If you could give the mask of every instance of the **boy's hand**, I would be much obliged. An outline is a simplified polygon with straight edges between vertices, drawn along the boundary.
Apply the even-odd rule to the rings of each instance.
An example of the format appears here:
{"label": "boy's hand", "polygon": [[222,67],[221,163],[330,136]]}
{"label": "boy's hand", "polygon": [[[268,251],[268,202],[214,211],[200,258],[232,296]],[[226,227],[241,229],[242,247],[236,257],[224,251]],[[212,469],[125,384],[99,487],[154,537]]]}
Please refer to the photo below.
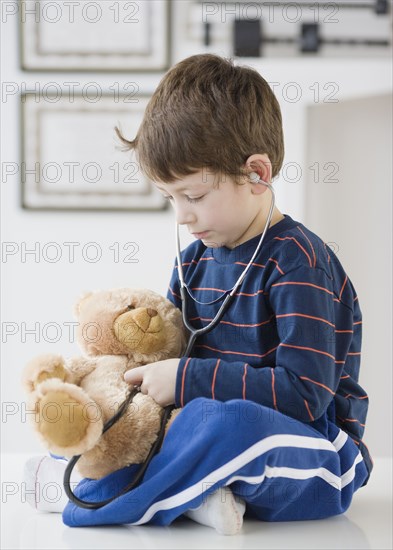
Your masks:
{"label": "boy's hand", "polygon": [[160,406],[164,407],[175,403],[175,394],[177,370],[181,358],[174,358],[151,363],[146,365],[128,370],[124,375],[124,380],[128,383],[141,387],[141,392],[148,395],[154,399]]}

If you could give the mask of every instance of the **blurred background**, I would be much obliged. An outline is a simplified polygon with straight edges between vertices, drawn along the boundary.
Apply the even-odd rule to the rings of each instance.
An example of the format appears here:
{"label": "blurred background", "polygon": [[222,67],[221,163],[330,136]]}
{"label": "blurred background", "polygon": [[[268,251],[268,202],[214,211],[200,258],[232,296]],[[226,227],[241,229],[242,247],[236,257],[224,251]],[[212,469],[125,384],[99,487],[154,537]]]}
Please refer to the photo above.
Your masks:
{"label": "blurred background", "polygon": [[[148,100],[168,68],[189,55],[206,52],[234,58],[236,63],[257,69],[274,90],[282,109],[286,151],[283,168],[274,184],[280,210],[308,226],[336,251],[357,291],[363,315],[363,349],[360,381],[371,398],[365,439],[374,457],[391,457],[391,413],[392,361],[391,351],[392,183],[392,12],[390,2],[369,0],[325,2],[202,2],[195,0],[174,0],[73,2],[53,1],[16,2],[1,1],[1,121],[2,358],[2,452],[43,452],[27,421],[28,413],[20,383],[21,370],[30,357],[43,352],[78,355],[72,306],[83,291],[125,286],[147,287],[165,295],[174,262],[173,214],[139,171],[133,155],[119,152],[113,128],[119,124],[127,138],[134,138]],[[183,248],[192,240],[183,234]]]}

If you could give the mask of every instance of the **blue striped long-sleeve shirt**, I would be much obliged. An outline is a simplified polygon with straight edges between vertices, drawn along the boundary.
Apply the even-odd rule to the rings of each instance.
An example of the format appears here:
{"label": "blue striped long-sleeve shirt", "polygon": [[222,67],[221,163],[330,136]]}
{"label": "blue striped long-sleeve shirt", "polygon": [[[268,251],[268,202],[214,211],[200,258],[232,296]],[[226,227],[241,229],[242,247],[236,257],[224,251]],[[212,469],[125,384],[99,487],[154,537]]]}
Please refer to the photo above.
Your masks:
{"label": "blue striped long-sleeve shirt", "polygon": [[[369,398],[358,382],[361,353],[362,317],[355,289],[333,251],[317,236],[300,223],[286,216],[267,231],[263,246],[237,292],[235,299],[218,326],[211,332],[198,338],[189,358],[181,357],[176,380],[176,406],[183,406],[196,397],[207,397],[223,401],[240,398],[251,400],[312,425],[322,433],[327,430],[327,420],[333,421],[351,437],[359,447],[370,473],[372,461],[363,439]],[[182,264],[186,283],[196,299],[203,302],[215,300],[227,289],[232,288],[253,254],[259,241],[260,235],[232,249],[226,247],[208,248],[199,240],[192,243],[182,253]],[[188,317],[196,328],[206,326],[214,317],[223,301],[210,305],[202,305],[188,298]],[[176,262],[167,297],[181,310],[181,303]]]}

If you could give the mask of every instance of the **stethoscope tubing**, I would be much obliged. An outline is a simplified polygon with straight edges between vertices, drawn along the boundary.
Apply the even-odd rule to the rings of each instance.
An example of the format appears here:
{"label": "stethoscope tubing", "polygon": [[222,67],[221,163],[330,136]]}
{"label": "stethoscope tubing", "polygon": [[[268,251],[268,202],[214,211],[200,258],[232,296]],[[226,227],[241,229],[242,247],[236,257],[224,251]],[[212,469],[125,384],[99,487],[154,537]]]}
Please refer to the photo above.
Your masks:
{"label": "stethoscope tubing", "polygon": [[226,312],[229,308],[231,304],[234,299],[234,295],[228,294],[225,299],[219,310],[213,320],[206,326],[199,329],[195,329],[190,323],[187,317],[187,291],[185,287],[181,287],[180,290],[183,305],[182,310],[182,315],[184,324],[189,331],[189,337],[187,345],[186,350],[183,355],[185,357],[189,357],[191,351],[195,343],[196,339],[200,336],[209,332],[215,328],[219,323]]}

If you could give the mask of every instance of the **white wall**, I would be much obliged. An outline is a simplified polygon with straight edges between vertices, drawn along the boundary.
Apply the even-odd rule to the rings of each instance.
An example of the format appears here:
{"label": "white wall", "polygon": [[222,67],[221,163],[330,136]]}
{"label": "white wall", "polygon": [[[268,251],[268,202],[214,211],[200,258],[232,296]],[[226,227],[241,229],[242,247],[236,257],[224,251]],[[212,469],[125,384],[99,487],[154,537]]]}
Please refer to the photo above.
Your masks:
{"label": "white wall", "polygon": [[392,107],[392,94],[384,94],[342,101],[337,106],[327,105],[312,106],[308,111],[307,151],[310,165],[317,162],[321,168],[327,163],[331,163],[317,182],[310,173],[306,186],[306,197],[305,222],[334,248],[356,289],[363,318],[363,334],[360,382],[369,396],[370,404],[364,440],[373,454],[388,456],[392,448],[392,310]]}
{"label": "white wall", "polygon": [[[20,373],[26,361],[36,354],[48,351],[66,355],[79,353],[66,324],[72,321],[72,304],[83,290],[124,286],[148,287],[165,294],[174,259],[172,211],[150,213],[44,212],[25,211],[20,208],[20,178],[16,176],[2,181],[1,200],[2,207],[1,226],[3,243],[16,243],[18,253],[2,260],[2,351],[1,380],[3,409],[2,428],[2,450],[13,452],[23,451],[38,452],[42,449],[26,420],[24,409],[24,395],[20,387]],[[307,174],[306,139],[306,105],[314,104],[316,85],[320,92],[319,102],[326,101],[329,92],[336,90],[335,98],[341,101],[345,98],[361,97],[391,90],[390,59],[246,59],[236,61],[255,67],[274,86],[282,108],[286,141],[286,154],[284,163],[290,170],[276,181],[278,207],[300,221],[305,221],[305,183]],[[121,86],[131,80],[138,82],[141,93],[152,93],[163,74],[128,74],[102,75],[94,74],[28,73],[19,71],[17,24],[16,18],[2,27],[2,80],[32,87],[34,83],[78,81],[82,84],[95,80],[106,90],[115,80]],[[15,94],[2,104],[2,162],[20,162],[20,129],[19,96]],[[175,16],[173,28],[173,63],[194,53],[212,50],[176,41],[183,24]],[[118,263],[114,262],[112,246],[117,242],[121,248],[127,242],[135,242],[139,246],[138,263],[124,264],[124,250]],[[48,262],[42,252],[44,244],[56,241],[61,247],[64,256],[56,263]],[[89,242],[98,243],[103,257],[96,263],[87,262],[79,251]],[[79,242],[74,263],[69,260],[66,242]],[[40,249],[36,262],[32,255],[23,256],[22,247],[32,249],[37,242]],[[38,342],[32,334],[24,334],[25,330],[34,328],[38,324]],[[374,449],[375,456],[388,453],[383,444]],[[56,342],[55,323],[58,327],[60,340]],[[361,280],[362,273],[353,273],[355,279]],[[228,53],[217,48],[214,52],[224,55]],[[12,329],[16,331],[13,336],[5,333]],[[184,239],[184,246],[188,244],[189,238]],[[182,2],[176,2],[180,10]]]}

